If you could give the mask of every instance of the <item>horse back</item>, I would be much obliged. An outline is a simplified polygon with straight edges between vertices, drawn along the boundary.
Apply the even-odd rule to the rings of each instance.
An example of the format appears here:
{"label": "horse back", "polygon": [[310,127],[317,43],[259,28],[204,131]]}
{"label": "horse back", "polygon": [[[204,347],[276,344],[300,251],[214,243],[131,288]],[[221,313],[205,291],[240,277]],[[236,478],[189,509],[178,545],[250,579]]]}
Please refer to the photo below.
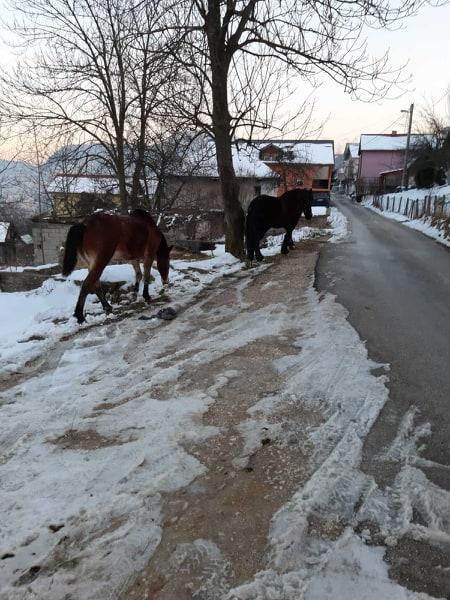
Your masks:
{"label": "horse back", "polygon": [[266,223],[271,226],[272,223],[279,221],[281,214],[281,205],[278,197],[266,195],[260,195],[253,199],[250,204],[248,210],[248,218],[254,218],[261,222]]}
{"label": "horse back", "polygon": [[147,212],[148,218],[141,215],[114,215],[102,213],[97,213],[86,219],[85,224],[87,228],[84,240],[83,253],[92,259],[105,257],[108,255],[113,258],[130,260],[143,258],[148,253],[155,252],[159,244],[161,235],[151,216]]}

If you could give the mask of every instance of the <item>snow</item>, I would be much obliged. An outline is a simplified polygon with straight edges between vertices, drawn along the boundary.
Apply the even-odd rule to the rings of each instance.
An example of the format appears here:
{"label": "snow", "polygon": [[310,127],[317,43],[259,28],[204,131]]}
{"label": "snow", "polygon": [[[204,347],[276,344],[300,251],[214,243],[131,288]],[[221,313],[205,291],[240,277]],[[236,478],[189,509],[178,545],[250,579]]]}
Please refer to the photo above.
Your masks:
{"label": "snow", "polygon": [[359,154],[359,144],[357,143],[349,143],[347,145],[351,158],[357,158]]}
{"label": "snow", "polygon": [[0,268],[0,271],[9,271],[20,272],[32,270],[37,270],[35,271],[43,270],[51,268],[58,266],[58,263],[49,263],[47,264],[40,265],[34,266],[17,266],[11,265],[6,267]]}
{"label": "snow", "polygon": [[[270,167],[270,161],[262,161],[259,156],[262,149],[270,145],[274,145],[284,151],[289,151],[293,153],[292,159],[283,160],[283,162],[290,163],[321,165],[334,165],[334,146],[332,141],[307,141],[295,140],[291,141],[275,140],[252,140],[248,141],[238,140],[232,146],[233,163],[237,177],[248,177],[260,179],[274,179],[278,177]],[[196,176],[202,175],[210,177],[218,177],[217,164],[214,143],[209,139],[201,138],[198,143],[193,145],[190,161],[200,166],[194,171]],[[195,160],[196,152],[200,158]]]}
{"label": "snow", "polygon": [[[295,140],[291,141],[277,140],[251,140],[248,142],[240,141],[234,147],[233,159],[239,172],[239,163],[244,157],[254,165],[260,164],[260,169],[268,169],[265,164],[271,161],[260,161],[259,154],[262,149],[272,145],[284,152],[292,152],[292,159],[283,159],[283,162],[292,163],[318,165],[334,165],[334,146],[332,141],[309,141]],[[251,167],[247,170],[251,173]]]}
{"label": "snow", "polygon": [[[4,293],[0,294],[0,327],[2,331],[0,342],[0,374],[16,371],[28,362],[37,358],[62,337],[77,331],[79,326],[72,316],[79,292],[79,282],[84,280],[87,274],[87,269],[77,269],[65,280],[59,276],[50,277],[39,289],[28,292]],[[204,285],[226,272],[231,272],[239,268],[239,262],[231,256],[225,253],[223,247],[219,245],[212,258],[202,261],[189,262],[176,260],[171,263],[170,279],[172,283],[170,290],[170,296],[175,302],[188,299]],[[102,275],[102,282],[123,282],[127,286],[131,286],[134,282],[135,277],[133,268],[128,264],[107,266]],[[89,295],[86,302],[86,310],[88,314],[88,324],[101,324],[111,318],[105,315],[94,295]],[[161,289],[159,274],[155,272],[156,280],[150,286],[150,295],[156,297]],[[192,267],[196,269],[195,274],[190,274]],[[124,308],[130,299],[126,297]]]}
{"label": "snow", "polygon": [[[162,526],[161,495],[183,488],[205,471],[205,467],[183,447],[189,442],[201,442],[217,432],[216,428],[201,424],[201,417],[219,393],[237,374],[233,371],[224,371],[209,388],[170,397],[170,403],[153,397],[148,390],[175,381],[191,362],[208,363],[268,332],[261,330],[260,322],[267,317],[257,311],[249,316],[231,310],[226,336],[220,334],[211,346],[209,332],[199,332],[199,338],[179,350],[177,359],[168,364],[167,358],[177,358],[174,349],[189,327],[189,320],[177,319],[162,333],[158,322],[140,322],[132,317],[111,324],[104,315],[95,316],[103,326],[86,330],[84,335],[61,340],[61,335],[79,328],[70,321],[55,323],[51,320],[72,310],[78,289],[74,282],[85,275],[85,270],[77,270],[67,280],[49,279],[39,290],[29,293],[0,295],[9,313],[4,318],[6,344],[2,339],[2,350],[9,346],[16,350],[15,360],[19,362],[30,355],[23,345],[17,345],[18,336],[39,331],[46,334],[49,345],[36,347],[52,364],[52,368],[41,372],[13,388],[2,406],[1,444],[2,514],[0,518],[0,554],[15,554],[2,563],[2,600],[23,600],[23,587],[12,586],[19,571],[29,578],[30,597],[63,598],[76,585],[78,598],[93,600],[120,591],[133,574],[144,566],[158,545]],[[174,287],[169,291],[177,308],[191,301],[197,291],[220,276],[242,270],[242,264],[226,253],[222,247],[201,261],[174,260],[171,275]],[[127,265],[111,265],[107,270],[105,279],[112,281],[132,281],[132,269]],[[284,311],[273,316],[269,327],[275,332],[291,323]],[[94,431],[99,440],[94,449],[81,443],[78,436]],[[141,327],[154,329],[153,343],[143,346],[139,338]],[[33,564],[40,567],[39,578],[28,570]],[[61,563],[71,565],[70,571],[60,568]],[[200,303],[191,310],[202,310]],[[215,549],[205,541],[211,552]]]}
{"label": "snow", "polygon": [[[32,350],[38,355],[44,351],[52,366],[9,390],[1,407],[1,478],[0,555],[11,552],[15,555],[1,562],[2,586],[0,600],[77,597],[87,600],[120,596],[135,573],[146,565],[159,543],[164,520],[162,509],[164,495],[187,486],[207,470],[186,448],[189,442],[202,442],[218,432],[216,428],[202,424],[202,416],[238,373],[224,370],[207,388],[183,393],[183,386],[167,400],[157,397],[154,387],[175,383],[194,363],[207,365],[259,338],[291,331],[293,320],[301,333],[288,354],[276,359],[274,366],[285,382],[281,390],[260,398],[237,428],[245,440],[238,467],[260,442],[263,426],[273,436],[281,435],[280,427],[270,419],[278,407],[315,408],[323,418],[306,432],[314,466],[309,478],[273,517],[269,533],[267,566],[251,581],[215,596],[226,583],[225,573],[212,570],[204,585],[204,597],[234,600],[379,600],[425,600],[428,596],[409,592],[389,579],[383,557],[384,549],[366,545],[367,537],[354,535],[351,526],[358,521],[369,518],[394,539],[411,530],[425,538],[425,527],[410,523],[409,514],[417,506],[439,540],[450,534],[449,493],[432,487],[417,466],[421,462],[419,440],[430,432],[426,425],[415,424],[416,412],[407,415],[395,440],[379,460],[402,460],[402,467],[392,487],[382,490],[360,470],[363,441],[387,399],[387,366],[370,361],[365,345],[348,321],[346,311],[331,294],[318,294],[312,283],[303,300],[301,313],[280,303],[244,313],[231,306],[210,314],[212,326],[188,339],[189,318],[179,318],[163,329],[157,321],[141,323],[133,316],[113,323],[90,304],[88,320],[102,325],[62,341],[61,337],[79,329],[69,318],[78,289],[74,281],[86,274],[80,269],[67,280],[50,279],[36,292],[0,295],[0,309],[8,343],[0,342],[17,366],[30,354],[30,348],[18,343],[18,336],[41,330],[47,337]],[[179,307],[191,302],[197,292],[220,276],[235,273],[238,299],[252,275],[221,246],[202,261],[174,261],[171,273],[173,303]],[[193,544],[179,544],[171,557],[180,568],[186,558],[207,554],[215,564],[224,563],[219,548],[210,540],[197,539]],[[327,230],[304,228],[294,231],[296,241],[327,232],[335,243],[347,239],[347,220],[332,207]],[[344,525],[341,535],[321,538],[307,527],[313,515]],[[129,265],[112,265],[106,272],[106,280],[132,282],[134,273]],[[95,431],[101,442],[93,448],[80,443],[77,436]],[[189,315],[207,310],[208,296],[192,305]],[[270,238],[265,254],[278,252],[281,236]],[[12,585],[21,571],[29,578],[27,589]],[[142,343],[141,327],[154,329],[151,343]],[[393,509],[401,497],[405,510],[399,515]],[[55,315],[64,315],[65,321],[53,323]],[[159,281],[151,285],[154,294],[159,288]],[[385,374],[373,374],[384,366]],[[227,333],[219,326],[225,320]],[[38,574],[28,569],[40,567]]]}
{"label": "snow", "polygon": [[329,241],[332,243],[340,242],[346,239],[348,235],[348,220],[339,210],[332,206],[330,213],[329,219],[328,219],[330,226],[331,224],[332,235]]}
{"label": "snow", "polygon": [[[386,374],[374,375],[374,369],[388,371],[388,367],[373,362],[368,358],[367,349],[347,320],[346,310],[329,294],[319,295],[312,287],[307,295],[304,315],[300,325],[305,332],[298,340],[299,354],[283,358],[278,366],[288,375],[284,391],[279,395],[265,398],[251,408],[248,422],[241,425],[240,430],[246,438],[243,460],[258,445],[257,431],[263,426],[270,427],[270,416],[280,404],[295,403],[301,411],[302,406],[320,407],[324,417],[323,422],[309,432],[310,445],[314,451],[315,469],[309,479],[273,517],[269,534],[270,548],[267,567],[256,574],[253,580],[230,590],[226,600],[340,600],[357,599],[424,600],[430,596],[406,590],[388,578],[388,566],[383,561],[385,547],[372,547],[368,530],[359,536],[353,532],[353,526],[367,520],[378,525],[386,544],[393,544],[405,534],[410,534],[417,539],[448,541],[450,533],[450,493],[433,485],[415,465],[421,465],[419,441],[431,432],[427,424],[413,425],[414,413],[406,416],[392,445],[379,460],[400,460],[401,469],[393,485],[382,490],[360,468],[364,440],[388,398]],[[325,526],[343,528],[340,535],[319,535],[309,526],[314,517]],[[415,524],[411,520],[414,508],[426,516],[427,526]]]}
{"label": "snow", "polygon": [[0,243],[4,243],[6,241],[6,237],[10,226],[10,223],[8,222],[0,222]]}
{"label": "snow", "polygon": [[[399,222],[412,229],[419,231],[446,246],[450,248],[450,238],[444,236],[444,230],[439,228],[437,224],[433,222],[431,217],[424,217],[420,219],[411,219],[400,213],[385,209],[381,210],[373,205],[374,200],[372,196],[362,202],[363,206],[391,220]],[[390,207],[394,201],[397,208],[400,204],[400,198],[405,203],[407,199],[424,202],[426,198],[430,197],[446,198],[445,213],[446,218],[450,216],[450,185],[445,185],[427,189],[417,189],[413,188],[406,191],[389,194],[380,197],[379,201],[383,203],[383,206],[387,206],[387,199],[389,197]]]}
{"label": "snow", "polygon": [[[360,145],[361,151],[403,151],[406,149],[407,135],[371,134],[362,134],[360,138]],[[422,136],[418,134],[411,134],[411,144],[419,142]]]}
{"label": "snow", "polygon": [[314,580],[306,592],[305,600],[347,600],[354,598],[360,600],[409,600],[430,598],[426,595],[410,592],[388,578],[388,566],[383,560],[384,548],[366,546],[363,540],[348,530],[339,542],[339,551],[334,553],[326,567]]}
{"label": "snow", "polygon": [[112,177],[93,175],[68,175],[64,176],[58,175],[52,180],[48,186],[48,192],[52,193],[59,192],[68,192],[77,194],[84,193],[102,193],[109,192],[114,194],[118,193],[118,182],[116,178]]}

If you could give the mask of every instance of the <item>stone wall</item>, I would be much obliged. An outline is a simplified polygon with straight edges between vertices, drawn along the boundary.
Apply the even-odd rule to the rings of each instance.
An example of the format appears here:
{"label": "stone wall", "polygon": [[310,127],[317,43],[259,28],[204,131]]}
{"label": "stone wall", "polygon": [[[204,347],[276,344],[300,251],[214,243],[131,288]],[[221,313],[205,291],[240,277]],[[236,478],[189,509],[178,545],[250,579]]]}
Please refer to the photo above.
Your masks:
{"label": "stone wall", "polygon": [[40,287],[44,281],[61,270],[59,266],[58,266],[38,270],[34,269],[25,269],[22,271],[0,271],[0,292],[19,292],[32,290]]}

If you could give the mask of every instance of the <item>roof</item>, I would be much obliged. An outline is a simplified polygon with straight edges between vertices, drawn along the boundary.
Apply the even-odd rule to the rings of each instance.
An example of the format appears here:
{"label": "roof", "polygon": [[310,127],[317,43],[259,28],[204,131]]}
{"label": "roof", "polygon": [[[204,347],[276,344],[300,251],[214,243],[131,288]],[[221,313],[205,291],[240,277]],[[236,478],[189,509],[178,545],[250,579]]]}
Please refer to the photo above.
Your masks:
{"label": "roof", "polygon": [[[283,157],[282,164],[291,164],[334,165],[334,142],[330,140],[238,140],[232,144],[233,164],[237,177],[245,177],[261,179],[277,179],[278,175],[269,166],[278,162],[277,160],[260,160],[260,151],[270,146],[274,146],[285,153],[290,152],[290,158]],[[199,138],[197,143],[192,145],[191,156],[186,157],[186,161],[199,165],[190,172],[195,176],[218,177],[218,171],[214,141],[210,138],[206,140]],[[196,159],[197,153],[201,153],[201,160]],[[210,152],[204,149],[209,145]],[[173,173],[178,176],[181,173]]]}
{"label": "roof", "polygon": [[[360,147],[361,151],[403,151],[406,149],[407,135],[377,134],[362,134],[360,138]],[[413,144],[424,137],[420,134],[411,134],[411,143]]]}
{"label": "roof", "polygon": [[[335,160],[334,151],[334,142],[331,140],[252,140],[248,141],[237,141],[238,148],[244,146],[253,147],[259,161],[259,152],[263,149],[269,146],[274,146],[285,152],[292,152],[292,159],[288,160],[283,159],[283,163],[322,165],[334,165]],[[271,161],[264,161],[269,163]]]}
{"label": "roof", "polygon": [[63,192],[72,193],[108,193],[118,193],[118,183],[116,178],[108,176],[88,175],[76,175],[66,174],[64,175],[56,175],[52,181],[48,186],[48,192],[53,193]]}
{"label": "roof", "polygon": [[344,155],[345,156],[347,156],[347,160],[349,158],[357,158],[359,154],[359,144],[357,143],[347,143],[345,148]]}
{"label": "roof", "polygon": [[0,243],[4,243],[6,241],[6,237],[10,226],[10,223],[8,222],[0,222]]}
{"label": "roof", "polygon": [[[66,174],[64,175],[56,175],[47,188],[48,193],[67,193],[80,194],[82,193],[119,194],[119,186],[117,178],[108,175],[88,174],[78,175]],[[156,182],[150,179],[147,183],[150,189],[156,188]],[[127,178],[127,182],[131,182],[131,178]]]}

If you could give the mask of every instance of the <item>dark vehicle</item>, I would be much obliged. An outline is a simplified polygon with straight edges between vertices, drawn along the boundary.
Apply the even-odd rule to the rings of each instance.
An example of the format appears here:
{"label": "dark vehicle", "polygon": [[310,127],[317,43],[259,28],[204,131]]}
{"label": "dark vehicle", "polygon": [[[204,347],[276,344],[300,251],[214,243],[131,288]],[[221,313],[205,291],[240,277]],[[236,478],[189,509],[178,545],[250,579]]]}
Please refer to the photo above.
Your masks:
{"label": "dark vehicle", "polygon": [[313,191],[313,198],[312,203],[311,203],[313,207],[316,206],[328,208],[330,205],[330,192],[328,191]]}

